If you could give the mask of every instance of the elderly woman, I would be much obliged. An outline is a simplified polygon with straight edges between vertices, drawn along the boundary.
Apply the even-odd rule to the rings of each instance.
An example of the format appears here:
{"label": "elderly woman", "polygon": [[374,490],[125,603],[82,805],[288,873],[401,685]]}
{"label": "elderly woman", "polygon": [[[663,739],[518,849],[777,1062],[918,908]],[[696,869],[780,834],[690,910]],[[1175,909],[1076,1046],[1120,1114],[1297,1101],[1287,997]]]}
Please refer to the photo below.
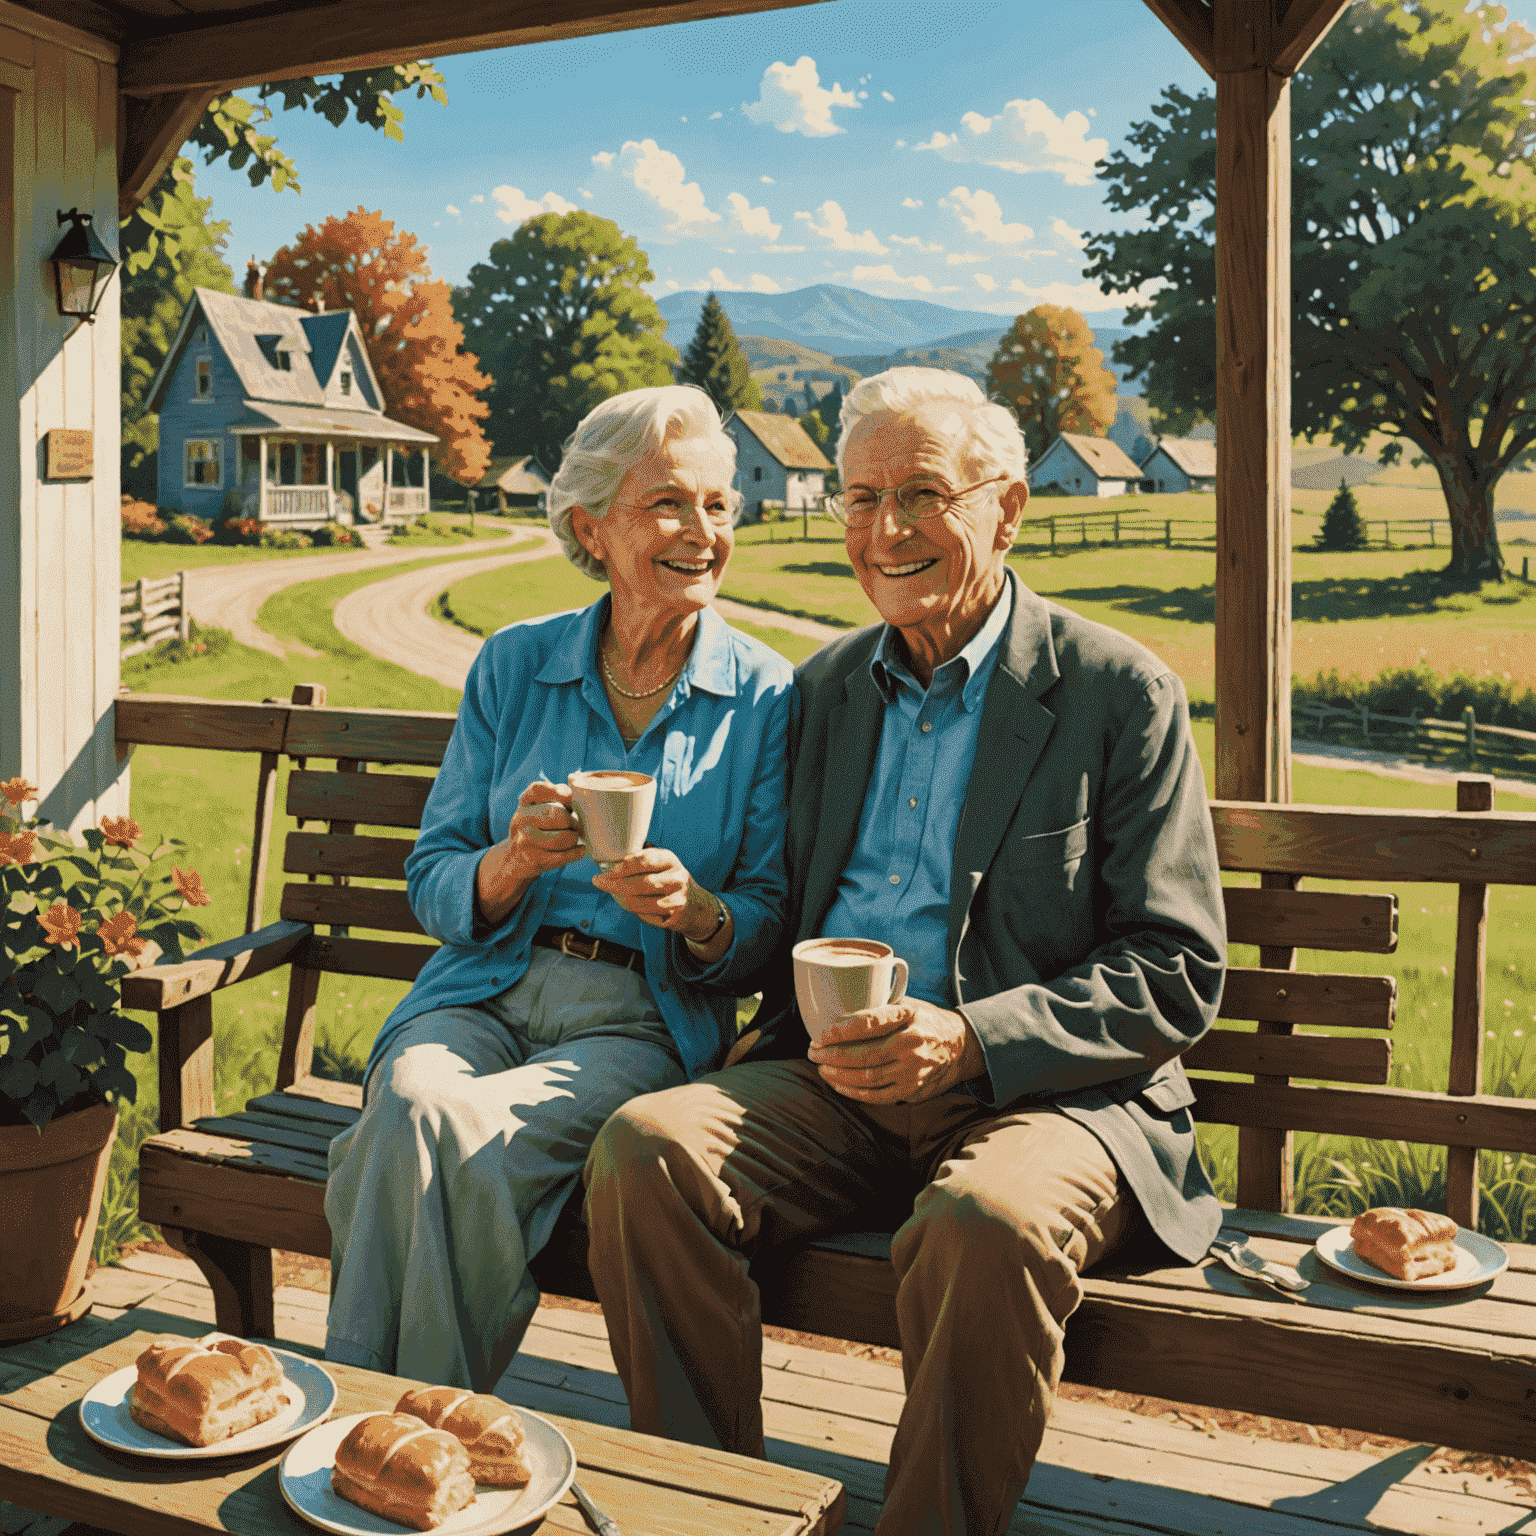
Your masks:
{"label": "elderly woman", "polygon": [[[590,607],[520,622],[496,632],[479,653],[406,870],[411,907],[440,944],[382,1030],[370,1059],[362,1119],[332,1144],[325,1210],[333,1231],[333,1287],[325,1357],[437,1383],[489,1391],[511,1360],[539,1300],[528,1269],[577,1183],[594,1136],[612,1111],[633,1096],[684,1083],[719,1065],[734,1037],[738,987],[775,948],[786,911],[783,839],[791,668],[779,655],[727,626],[711,607],[734,544],[734,446],[702,390],[675,386],[635,390],[602,403],[578,425],[549,492],[550,521],[573,564],[611,589]],[[658,782],[647,847],[600,873],[579,842],[566,777],[575,770],[638,769]]]}

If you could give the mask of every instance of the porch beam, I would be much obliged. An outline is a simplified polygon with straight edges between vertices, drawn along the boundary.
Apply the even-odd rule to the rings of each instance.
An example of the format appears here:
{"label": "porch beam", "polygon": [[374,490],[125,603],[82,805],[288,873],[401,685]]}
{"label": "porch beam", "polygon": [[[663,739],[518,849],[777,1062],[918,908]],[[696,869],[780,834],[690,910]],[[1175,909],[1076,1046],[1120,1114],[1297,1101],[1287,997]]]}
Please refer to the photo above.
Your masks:
{"label": "porch beam", "polygon": [[119,95],[121,114],[118,159],[119,218],[127,218],[142,204],[195,128],[215,93],[205,88],[141,99]]}
{"label": "porch beam", "polygon": [[1288,75],[1300,70],[1310,53],[1322,40],[1346,7],[1350,0],[1289,0],[1273,31],[1273,67],[1279,73]]}
{"label": "porch beam", "polygon": [[1214,12],[1207,0],[1145,0],[1145,4],[1168,28],[1207,74],[1214,76]]}
{"label": "porch beam", "polygon": [[146,27],[124,43],[119,71],[119,89],[134,96],[225,89],[238,85],[380,67],[388,64],[495,48],[779,9],[823,0],[463,0],[448,6],[437,0],[403,0],[382,10],[375,0],[333,0],[324,4],[291,5],[253,17],[196,26],[178,26],[150,36]]}

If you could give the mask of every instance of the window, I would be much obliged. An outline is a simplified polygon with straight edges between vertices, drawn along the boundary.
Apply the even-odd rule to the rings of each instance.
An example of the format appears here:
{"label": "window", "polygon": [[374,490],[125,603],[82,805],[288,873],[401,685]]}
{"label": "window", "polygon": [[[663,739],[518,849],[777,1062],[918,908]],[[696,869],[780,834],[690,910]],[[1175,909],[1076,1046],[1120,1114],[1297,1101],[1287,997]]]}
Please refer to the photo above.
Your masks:
{"label": "window", "polygon": [[188,488],[197,487],[217,487],[221,484],[220,461],[220,445],[218,440],[188,439],[184,443],[185,484]]}
{"label": "window", "polygon": [[285,348],[280,347],[276,352],[276,367],[281,371],[291,371],[291,352]]}
{"label": "window", "polygon": [[194,397],[200,400],[212,398],[213,388],[211,359],[205,356],[196,360]]}
{"label": "window", "polygon": [[344,370],[340,375],[340,391],[342,395],[347,396],[351,395],[352,389],[353,377],[351,372]]}
{"label": "window", "polygon": [[755,466],[753,472],[754,481],[762,481],[762,466]]}

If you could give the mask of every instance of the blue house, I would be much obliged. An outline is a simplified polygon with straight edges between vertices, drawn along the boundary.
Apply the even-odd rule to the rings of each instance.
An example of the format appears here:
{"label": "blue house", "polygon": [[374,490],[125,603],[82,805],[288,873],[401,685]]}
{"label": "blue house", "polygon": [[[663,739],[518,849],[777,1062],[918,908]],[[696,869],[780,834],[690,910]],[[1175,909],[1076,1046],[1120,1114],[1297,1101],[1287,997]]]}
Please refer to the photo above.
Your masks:
{"label": "blue house", "polygon": [[214,521],[229,517],[257,518],[266,523],[306,530],[331,522],[403,522],[428,509],[428,451],[437,436],[390,419],[355,317],[349,310],[315,313],[262,300],[259,274],[253,266],[244,297],[198,287],[149,396],[148,408],[159,413],[158,505]]}

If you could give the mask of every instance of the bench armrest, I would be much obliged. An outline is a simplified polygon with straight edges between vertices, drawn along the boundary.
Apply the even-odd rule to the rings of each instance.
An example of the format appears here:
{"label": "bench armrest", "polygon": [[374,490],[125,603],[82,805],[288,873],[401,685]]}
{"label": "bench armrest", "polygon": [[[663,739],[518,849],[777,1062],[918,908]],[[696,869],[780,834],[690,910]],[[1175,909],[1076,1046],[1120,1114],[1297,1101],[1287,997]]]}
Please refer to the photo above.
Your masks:
{"label": "bench armrest", "polygon": [[311,923],[284,921],[201,949],[191,960],[176,964],[145,967],[122,978],[122,1007],[159,1013],[285,964],[296,946],[314,933]]}

